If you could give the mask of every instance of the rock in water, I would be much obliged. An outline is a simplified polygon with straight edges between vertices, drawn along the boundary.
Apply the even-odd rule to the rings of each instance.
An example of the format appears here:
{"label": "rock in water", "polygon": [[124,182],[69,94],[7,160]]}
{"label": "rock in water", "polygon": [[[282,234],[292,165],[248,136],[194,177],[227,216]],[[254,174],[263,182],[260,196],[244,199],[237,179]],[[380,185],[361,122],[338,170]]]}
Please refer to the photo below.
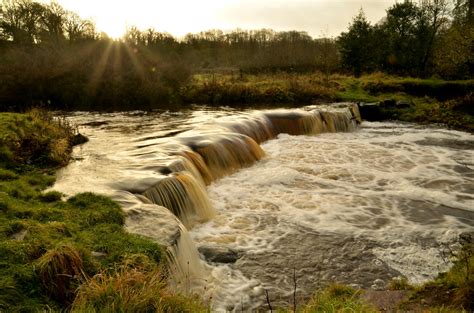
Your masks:
{"label": "rock in water", "polygon": [[242,256],[241,252],[228,248],[224,247],[212,246],[202,246],[197,249],[200,253],[207,261],[217,263],[234,263]]}

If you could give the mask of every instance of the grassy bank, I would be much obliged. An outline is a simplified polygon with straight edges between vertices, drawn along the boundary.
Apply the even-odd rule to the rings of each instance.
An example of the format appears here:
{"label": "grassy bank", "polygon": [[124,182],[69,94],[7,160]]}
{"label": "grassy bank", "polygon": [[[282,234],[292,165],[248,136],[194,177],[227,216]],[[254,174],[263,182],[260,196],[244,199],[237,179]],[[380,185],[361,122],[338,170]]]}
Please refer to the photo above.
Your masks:
{"label": "grassy bank", "polygon": [[295,106],[336,101],[345,101],[375,103],[383,102],[387,103],[401,101],[408,104],[402,107],[398,106],[382,106],[378,119],[397,119],[403,121],[421,123],[440,123],[456,129],[474,132],[474,111],[473,102],[474,80],[454,81],[448,81],[437,79],[425,79],[390,76],[382,73],[377,73],[356,78],[339,74],[329,75],[324,75],[320,73],[306,74],[290,74],[286,73],[266,74],[241,74],[237,72],[233,74],[205,74],[195,75],[190,83],[180,91],[180,97],[183,105],[194,103],[218,106],[227,105],[245,107],[265,106],[266,107]]}
{"label": "grassy bank", "polygon": [[166,287],[164,270],[163,248],[148,239],[127,233],[123,227],[125,216],[119,206],[108,198],[89,193],[79,194],[63,202],[61,193],[43,191],[55,182],[55,169],[68,163],[72,146],[79,138],[73,127],[63,120],[54,119],[44,111],[35,110],[26,114],[0,113],[0,311],[19,311],[23,312],[66,309],[79,312],[108,311],[165,311],[171,307],[184,311],[199,311],[205,309],[199,302],[172,294]]}

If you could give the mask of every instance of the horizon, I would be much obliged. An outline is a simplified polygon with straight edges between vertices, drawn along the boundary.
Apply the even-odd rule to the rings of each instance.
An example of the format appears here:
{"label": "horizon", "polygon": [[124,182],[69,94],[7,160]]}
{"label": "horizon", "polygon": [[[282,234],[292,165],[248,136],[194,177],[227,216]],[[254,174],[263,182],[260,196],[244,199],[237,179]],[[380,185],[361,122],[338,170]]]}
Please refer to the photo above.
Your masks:
{"label": "horizon", "polygon": [[[116,39],[121,38],[125,33],[127,29],[134,26],[141,30],[152,28],[160,32],[168,33],[181,40],[187,33],[197,33],[217,29],[225,32],[240,29],[246,30],[259,29],[272,29],[276,31],[304,31],[314,38],[329,37],[336,37],[347,28],[355,15],[362,9],[370,22],[374,24],[381,20],[385,14],[387,8],[394,4],[396,0],[348,0],[340,1],[318,0],[314,1],[308,0],[287,1],[281,0],[272,1],[268,0],[255,1],[247,0],[236,0],[218,1],[206,0],[199,2],[184,0],[167,3],[162,1],[152,2],[145,0],[135,0],[132,7],[127,0],[115,1],[106,0],[98,2],[90,0],[83,0],[79,2],[74,0],[57,0],[56,2],[66,9],[76,13],[83,18],[90,19],[94,22],[99,32],[104,32],[110,37]],[[47,0],[42,2],[51,3]]]}

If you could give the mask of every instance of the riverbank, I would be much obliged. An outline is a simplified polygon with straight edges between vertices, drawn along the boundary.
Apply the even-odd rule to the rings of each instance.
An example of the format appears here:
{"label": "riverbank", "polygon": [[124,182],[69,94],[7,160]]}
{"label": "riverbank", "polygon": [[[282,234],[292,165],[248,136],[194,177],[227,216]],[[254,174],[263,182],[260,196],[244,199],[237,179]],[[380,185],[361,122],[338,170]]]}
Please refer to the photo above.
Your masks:
{"label": "riverbank", "polygon": [[371,290],[357,290],[344,285],[334,284],[318,292],[314,296],[300,311],[305,312],[344,312],[348,311],[355,312],[439,312],[447,313],[454,312],[473,312],[474,305],[474,234],[468,233],[460,237],[461,248],[452,255],[453,251],[448,252],[447,258],[453,258],[454,264],[448,272],[442,273],[434,280],[421,285],[410,285],[405,278],[391,281],[387,289]]}
{"label": "riverbank", "polygon": [[437,79],[424,79],[392,76],[380,73],[366,75],[359,78],[337,74],[331,75],[324,75],[320,73],[304,74],[290,74],[286,73],[268,74],[235,74],[206,74],[194,75],[190,83],[181,89],[180,94],[183,105],[195,103],[214,106],[259,107],[290,107],[318,103],[325,103],[339,101],[380,104],[380,112],[372,119],[383,120],[389,119],[424,124],[443,124],[450,128],[474,132],[474,111],[473,102],[474,80],[448,81]]}
{"label": "riverbank", "polygon": [[188,311],[204,311],[205,307],[197,300],[174,294],[166,288],[165,249],[154,242],[143,237],[127,233],[123,228],[125,216],[119,205],[107,198],[89,193],[79,194],[64,201],[61,193],[44,191],[55,182],[55,171],[68,163],[73,144],[81,141],[75,128],[64,119],[54,119],[46,111],[34,110],[26,114],[0,113],[0,311],[57,311],[66,309],[79,312],[124,310],[129,311],[163,311],[173,309]]}

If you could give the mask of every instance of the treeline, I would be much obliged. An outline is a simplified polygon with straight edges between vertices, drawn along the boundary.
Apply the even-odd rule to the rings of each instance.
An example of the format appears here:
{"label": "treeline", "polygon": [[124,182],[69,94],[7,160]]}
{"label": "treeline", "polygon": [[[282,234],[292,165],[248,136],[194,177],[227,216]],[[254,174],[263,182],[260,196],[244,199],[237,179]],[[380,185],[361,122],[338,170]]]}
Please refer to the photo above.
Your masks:
{"label": "treeline", "polygon": [[447,79],[456,79],[471,78],[474,72],[474,0],[420,0],[418,4],[412,1],[406,1],[395,4],[386,11],[386,17],[376,25],[371,25],[367,20],[362,11],[355,17],[347,32],[342,33],[338,39],[338,44],[342,63],[345,68],[357,75],[366,72],[380,71],[394,74],[427,77],[425,76],[437,75]]}
{"label": "treeline", "polygon": [[424,0],[419,4],[409,1],[395,4],[387,10],[387,16],[378,25],[371,25],[361,13],[355,17],[347,32],[335,39],[327,38],[314,39],[305,32],[292,31],[278,32],[269,29],[225,32],[214,30],[188,35],[179,40],[168,34],[149,29],[142,31],[132,26],[120,40],[113,40],[98,32],[92,22],[81,18],[73,12],[69,12],[56,3],[46,4],[28,0],[3,0],[0,11],[0,109],[16,110],[41,105],[64,109],[113,109],[137,107],[155,107],[159,104],[175,104],[182,101],[181,90],[194,72],[231,71],[241,76],[247,73],[278,72],[322,72],[328,75],[335,72],[359,74],[367,72],[380,71],[403,75],[426,76],[436,74],[444,78],[462,78],[473,77],[473,41],[472,0],[456,0],[452,3],[445,0]]}

